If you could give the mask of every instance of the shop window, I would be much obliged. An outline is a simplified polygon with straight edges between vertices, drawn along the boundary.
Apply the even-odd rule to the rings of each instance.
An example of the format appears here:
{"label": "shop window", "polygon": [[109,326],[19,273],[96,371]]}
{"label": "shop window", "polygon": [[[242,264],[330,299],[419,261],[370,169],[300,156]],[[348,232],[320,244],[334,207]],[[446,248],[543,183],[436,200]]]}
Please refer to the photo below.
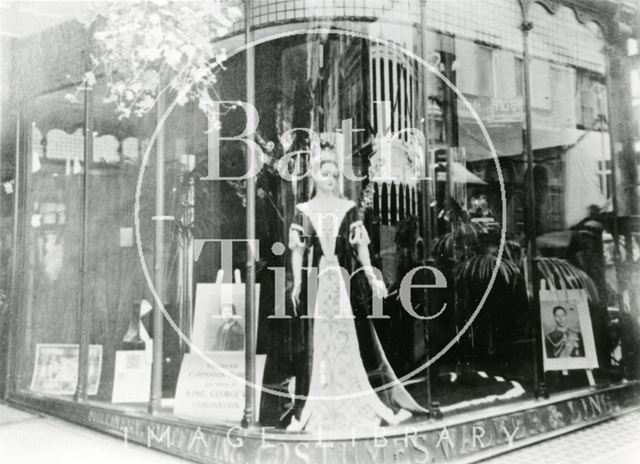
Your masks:
{"label": "shop window", "polygon": [[463,93],[481,97],[494,97],[493,49],[480,45],[476,43],[465,40],[456,40],[456,60],[455,65],[457,86]]}
{"label": "shop window", "polygon": [[602,161],[598,161],[598,178],[600,190],[607,200],[611,198],[611,185],[612,177],[611,160]]}
{"label": "shop window", "polygon": [[30,166],[23,181],[28,185],[25,200],[26,227],[24,234],[24,272],[19,281],[22,306],[16,321],[17,336],[16,357],[16,386],[18,390],[47,395],[72,397],[77,385],[78,351],[78,337],[77,316],[79,308],[81,252],[82,182],[78,173],[82,172],[83,156],[83,117],[82,106],[69,103],[64,97],[65,90],[33,98],[24,108],[24,126],[30,130],[23,135],[25,152],[21,154]]}
{"label": "shop window", "polygon": [[115,136],[111,135],[99,135],[94,137],[93,152],[93,161],[100,163],[117,163],[120,161],[119,148],[119,142]]}
{"label": "shop window", "polygon": [[577,107],[578,113],[578,121],[579,127],[585,129],[598,130],[602,130],[602,124],[606,124],[606,118],[603,118],[606,113],[607,103],[606,89],[603,83],[603,78],[596,74],[588,72],[584,70],[580,70],[577,75],[577,97],[578,103]]}
{"label": "shop window", "polygon": [[524,60],[518,56],[514,57],[515,74],[514,79],[515,77],[515,90],[516,96],[520,97],[524,96]]}
{"label": "shop window", "polygon": [[145,144],[139,138],[135,137],[126,137],[122,143],[122,147],[123,155],[125,162],[136,163],[139,159],[140,154],[144,152]]}
{"label": "shop window", "polygon": [[576,84],[576,77],[575,72],[572,68],[556,66],[552,66],[550,74],[552,84],[551,89],[551,96],[554,126],[565,127],[572,129],[576,127],[576,100],[574,95],[574,91]]}
{"label": "shop window", "polygon": [[[524,100],[519,92],[522,88],[522,75],[516,63],[522,58],[506,50],[493,49],[462,39],[455,39],[455,83],[465,94],[465,98],[474,111],[464,102],[456,97],[453,101],[456,117],[452,118],[451,139],[450,143],[465,148],[467,159],[471,162],[491,157],[491,149],[475,118],[476,112],[489,134],[498,156],[513,156],[522,154],[522,125],[524,121]],[[550,106],[550,95],[538,98],[544,100],[544,104]],[[465,93],[466,89],[476,93]],[[540,90],[546,86],[539,85]]]}
{"label": "shop window", "polygon": [[[72,277],[78,273],[82,184],[73,163],[68,173],[50,160],[83,161],[77,140],[84,138],[83,121],[63,102],[53,108],[38,99],[34,102],[30,153],[43,161],[43,168],[29,173],[33,188],[27,199],[30,228],[26,235],[29,274],[24,283],[27,305],[20,321],[23,336],[21,385],[43,393],[73,393],[73,375],[61,389],[42,388],[43,380],[55,384],[59,372],[73,372],[74,352],[63,347],[39,351],[38,344],[73,345],[77,330],[69,316],[90,308],[89,397],[107,403],[127,402],[143,410],[148,400],[148,384],[129,381],[137,396],[116,387],[124,368],[144,368],[143,382],[150,382],[149,352],[154,335],[148,316],[160,310],[152,303],[132,239],[137,166],[155,123],[154,114],[135,124],[117,120],[112,108],[99,103],[99,84],[93,94],[95,107],[89,134],[93,139],[92,166],[87,166],[89,207],[86,258],[91,272],[86,281],[84,309],[72,296],[80,290]],[[171,319],[202,350],[243,351],[245,334],[232,322],[243,311],[234,303],[216,306],[206,288],[216,284],[216,274],[227,264],[244,279],[248,251],[233,247],[233,259],[217,245],[204,245],[194,264],[194,239],[243,238],[247,201],[256,200],[256,230],[262,246],[257,278],[261,284],[258,333],[260,355],[266,353],[270,366],[264,372],[263,385],[287,391],[298,366],[291,359],[291,328],[266,319],[274,310],[272,265],[286,265],[291,255],[277,256],[270,244],[286,241],[294,206],[311,198],[307,182],[283,182],[269,165],[259,174],[257,198],[247,199],[243,183],[203,180],[209,149],[206,118],[192,104],[176,109],[164,126],[164,158],[152,158],[142,186],[140,213],[144,262],[162,284],[157,290]],[[433,86],[426,111],[437,147],[435,184],[430,205],[420,205],[426,193],[405,177],[373,185],[373,204],[361,210],[371,234],[371,248],[393,286],[409,267],[421,262],[427,246],[453,285],[435,297],[452,308],[425,333],[392,302],[385,312],[394,316],[394,330],[381,331],[380,342],[386,347],[391,365],[401,374],[421,363],[426,355],[425,338],[435,352],[457,336],[486,289],[486,271],[495,263],[502,209],[491,151],[465,105],[452,100],[443,86]],[[420,93],[415,67],[388,54],[372,55],[370,75],[344,75],[351,45],[339,40],[297,49],[284,41],[256,56],[256,88],[278,90],[256,93],[256,104],[262,120],[256,136],[264,150],[271,143],[270,161],[295,149],[308,148],[309,141],[300,136],[288,144],[278,138],[281,128],[300,127],[331,131],[339,127],[342,119],[353,118],[355,129],[365,120],[376,120],[374,127],[405,128],[415,116],[414,100]],[[484,311],[434,370],[433,394],[452,412],[477,404],[524,397],[533,391],[532,327],[524,322],[529,315],[522,263],[512,261],[490,294]],[[515,53],[456,38],[455,50],[438,50],[442,68],[470,98],[492,138],[500,161],[511,166],[513,173],[508,175],[507,196],[514,196],[507,224],[522,223],[524,183],[516,179],[523,170],[522,58]],[[532,135],[537,165],[534,174],[539,234],[564,229],[565,157],[572,140],[556,129],[576,129],[576,113],[585,114],[592,103],[575,103],[575,71],[537,58],[533,63],[535,121]],[[167,323],[163,345],[162,412],[199,422],[224,420],[217,408],[204,418],[182,415],[176,398],[179,373],[194,354]],[[217,84],[222,99],[244,99],[243,62],[232,58]],[[364,85],[371,85],[373,100],[392,100],[393,118],[380,122],[371,114],[376,106],[362,104]],[[274,425],[282,418],[287,405],[265,395],[262,399],[262,424]],[[242,151],[230,143],[221,150],[222,169],[239,170]],[[433,243],[421,243],[422,206],[433,211]],[[223,116],[224,128],[234,134],[244,120],[239,112],[230,111]],[[308,63],[305,48],[318,46],[332,66]],[[61,126],[39,116],[44,107],[69,116]],[[609,188],[610,165],[599,164],[600,189]],[[394,165],[402,175],[413,166],[398,155]],[[344,189],[345,196],[362,205],[358,189]],[[170,221],[157,237],[154,227],[159,216]],[[521,235],[519,230],[507,230],[514,250]],[[421,378],[412,387],[418,395],[425,387]],[[355,134],[353,147],[360,147],[366,139]],[[46,312],[52,301],[65,311]],[[216,314],[226,320],[221,325],[210,322]],[[162,212],[157,205],[158,195],[165,201]],[[279,54],[297,59],[272,59]],[[164,178],[164,191],[155,181]],[[245,301],[242,288],[237,301]]]}
{"label": "shop window", "polygon": [[[150,386],[148,378],[140,377],[137,385],[128,385],[129,392],[123,392],[123,384],[129,376],[150,371],[151,345],[147,331],[152,333],[151,315],[159,309],[147,301],[153,301],[146,290],[147,286],[134,248],[134,211],[136,183],[143,146],[141,141],[151,135],[153,114],[146,116],[142,119],[118,120],[114,105],[102,102],[106,89],[103,80],[94,85],[92,110],[93,162],[88,176],[87,245],[87,264],[94,270],[84,285],[92,290],[85,296],[85,304],[91,311],[90,345],[100,347],[101,359],[101,378],[93,399],[109,403],[146,403]],[[139,220],[145,259],[153,263],[153,222],[149,219],[154,213],[155,196],[153,174],[157,166],[150,161],[152,173],[145,176],[141,192]],[[132,333],[138,335],[137,344],[130,341]],[[138,312],[136,319],[133,314],[136,308]]]}
{"label": "shop window", "polygon": [[551,79],[550,66],[548,62],[541,60],[533,59],[530,64],[531,88],[531,103],[533,108],[540,110],[551,111],[552,107],[551,84]]}
{"label": "shop window", "polygon": [[51,129],[45,136],[44,144],[45,150],[45,157],[50,160],[64,160],[79,161],[83,160],[83,154],[84,138],[82,129],[78,129],[74,132],[70,134],[60,129]]}
{"label": "shop window", "polygon": [[[577,269],[584,273],[587,283],[573,284],[568,273],[559,269],[552,274],[546,269],[540,268],[540,277],[555,288],[574,288],[589,299],[588,307],[582,309],[591,315],[589,323],[574,321],[574,327],[594,333],[589,363],[595,368],[596,383],[607,384],[616,376],[610,361],[609,325],[611,321],[606,301],[613,301],[604,276],[612,270],[605,265],[602,250],[602,236],[588,231],[607,229],[602,210],[608,207],[610,160],[604,59],[605,41],[601,30],[595,23],[581,24],[569,8],[561,6],[553,15],[537,4],[531,8],[531,20],[536,25],[529,36],[533,56],[531,74],[534,85],[532,100],[534,109],[532,139],[536,162],[547,171],[548,182],[536,189],[538,229],[537,240],[542,262],[549,264],[556,260],[569,269]],[[547,357],[545,379],[552,392],[589,385],[587,379],[575,368],[566,375],[554,370]],[[550,350],[554,325],[549,312],[543,314],[544,335],[549,338],[545,347]],[[558,293],[552,293],[559,304],[563,297]]]}

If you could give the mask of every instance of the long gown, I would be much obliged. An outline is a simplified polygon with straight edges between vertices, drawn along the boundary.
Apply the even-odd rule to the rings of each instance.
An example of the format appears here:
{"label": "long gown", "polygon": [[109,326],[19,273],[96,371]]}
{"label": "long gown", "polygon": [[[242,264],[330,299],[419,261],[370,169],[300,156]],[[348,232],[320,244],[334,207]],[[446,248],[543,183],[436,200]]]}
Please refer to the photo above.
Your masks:
{"label": "long gown", "polygon": [[[313,211],[309,203],[296,204],[296,213],[289,231],[289,249],[299,248],[303,254],[301,290],[294,344],[298,349],[295,354],[296,378],[294,413],[289,430],[308,430],[371,429],[383,424],[396,424],[412,415],[408,411],[427,413],[413,399],[397,379],[384,354],[371,320],[366,317],[370,313],[372,292],[364,272],[357,272],[350,280],[350,294],[348,294],[349,276],[339,273],[337,265],[351,274],[360,267],[357,260],[357,245],[369,245],[368,233],[359,217],[356,205],[350,200],[336,199],[334,213],[320,213]],[[307,299],[309,269],[316,269],[309,282],[316,285],[315,302]],[[393,385],[376,392],[374,388],[389,384]]]}

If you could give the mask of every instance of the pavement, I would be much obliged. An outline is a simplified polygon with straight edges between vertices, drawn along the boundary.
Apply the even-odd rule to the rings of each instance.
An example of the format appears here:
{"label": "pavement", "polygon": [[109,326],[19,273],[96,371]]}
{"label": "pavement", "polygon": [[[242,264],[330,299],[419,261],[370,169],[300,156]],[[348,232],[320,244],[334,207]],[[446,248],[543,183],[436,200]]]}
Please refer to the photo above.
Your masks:
{"label": "pavement", "polygon": [[482,462],[493,464],[556,464],[640,464],[640,410],[636,410],[607,421],[549,440],[490,459]]}
{"label": "pavement", "polygon": [[[191,461],[182,459],[132,443],[126,444],[120,439],[46,415],[14,408],[0,403],[0,464],[107,464],[116,463],[139,464],[184,464]],[[490,459],[482,462],[493,464],[640,464],[640,409],[605,422]]]}
{"label": "pavement", "polygon": [[125,444],[123,440],[98,432],[49,416],[32,412],[27,412],[0,403],[0,464],[111,464],[115,463],[138,464],[184,464],[191,461],[182,459],[132,443]]}

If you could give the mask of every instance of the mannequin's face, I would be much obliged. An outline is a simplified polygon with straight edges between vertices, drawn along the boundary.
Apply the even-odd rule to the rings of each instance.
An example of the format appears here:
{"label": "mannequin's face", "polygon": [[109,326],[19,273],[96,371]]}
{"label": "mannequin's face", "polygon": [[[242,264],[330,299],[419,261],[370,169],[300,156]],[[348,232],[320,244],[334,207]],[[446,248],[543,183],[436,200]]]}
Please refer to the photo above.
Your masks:
{"label": "mannequin's face", "polygon": [[324,193],[334,193],[338,184],[338,178],[339,174],[337,166],[332,162],[324,162],[314,176],[315,185],[318,190]]}

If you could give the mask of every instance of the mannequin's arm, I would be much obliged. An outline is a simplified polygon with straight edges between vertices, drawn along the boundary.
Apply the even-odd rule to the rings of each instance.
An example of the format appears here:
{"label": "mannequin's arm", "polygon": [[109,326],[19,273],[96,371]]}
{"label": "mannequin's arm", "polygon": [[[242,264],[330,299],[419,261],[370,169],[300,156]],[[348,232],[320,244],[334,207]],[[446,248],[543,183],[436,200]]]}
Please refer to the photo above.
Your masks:
{"label": "mannequin's arm", "polygon": [[291,261],[293,277],[294,285],[301,285],[301,278],[302,262],[303,258],[302,249],[296,247],[292,252],[291,257]]}
{"label": "mannequin's arm", "polygon": [[360,263],[364,268],[365,273],[370,282],[377,277],[372,269],[370,255],[369,250],[367,245],[363,243],[358,243],[356,247],[358,259]]}
{"label": "mannequin's arm", "polygon": [[372,265],[368,246],[370,242],[367,232],[362,223],[355,223],[350,238],[350,242],[355,246],[358,259],[361,265],[363,266],[365,274],[374,292],[378,297],[383,298],[387,296],[388,294],[386,287],[378,271],[376,274]]}
{"label": "mannequin's arm", "polygon": [[304,245],[297,230],[293,227],[291,228],[289,241],[289,247],[292,251],[291,256],[291,263],[293,278],[293,287],[291,297],[294,309],[297,314],[297,307],[299,303],[299,297],[301,288],[303,255],[304,249]]}

